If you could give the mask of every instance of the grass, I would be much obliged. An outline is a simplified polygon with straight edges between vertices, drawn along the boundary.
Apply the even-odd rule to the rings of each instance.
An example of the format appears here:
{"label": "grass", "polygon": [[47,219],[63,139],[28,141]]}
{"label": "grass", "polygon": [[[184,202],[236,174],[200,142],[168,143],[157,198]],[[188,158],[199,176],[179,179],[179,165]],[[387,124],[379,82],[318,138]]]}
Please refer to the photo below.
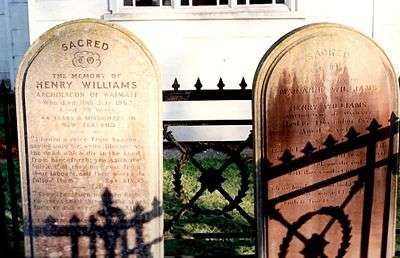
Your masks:
{"label": "grass", "polygon": [[[229,240],[201,240],[192,238],[189,233],[200,233],[249,232],[249,225],[245,219],[237,212],[228,212],[229,216],[197,214],[192,211],[189,211],[184,213],[179,221],[174,225],[173,230],[166,234],[165,249],[166,255],[200,255],[205,253],[209,250],[222,255],[226,253],[245,254],[251,254],[255,252],[254,241],[246,239]],[[198,179],[199,173],[197,169],[189,162],[184,168],[182,179],[183,193],[182,198],[177,198],[173,188],[173,173],[176,160],[164,160],[164,197],[165,221],[170,220],[189,200],[201,186]],[[222,209],[227,203],[225,199],[216,191],[211,193],[207,191],[196,203],[199,208],[207,210]],[[224,189],[233,197],[238,193],[240,182],[240,176],[235,165],[230,165],[222,175],[227,179],[223,184]],[[246,211],[254,217],[253,183],[252,176],[253,170],[251,165],[249,178],[250,182],[249,189],[240,206]],[[10,232],[11,226],[10,200],[9,191],[7,188],[6,195],[6,223]],[[205,159],[200,162],[205,168],[212,167],[217,168],[222,164],[222,160],[214,159]],[[1,172],[7,186],[9,185],[7,181],[7,172],[6,161],[0,164]],[[17,183],[16,188],[18,198],[20,195],[19,179],[18,170],[18,162],[15,162],[16,167],[15,176]],[[21,203],[19,198],[18,205],[21,211]],[[23,249],[21,240],[21,253]],[[22,226],[20,230],[22,232]]]}
{"label": "grass", "polygon": [[[222,254],[228,253],[241,254],[254,254],[255,250],[254,241],[248,239],[224,240],[201,240],[192,238],[190,233],[227,233],[250,232],[250,228],[248,223],[238,212],[234,211],[229,212],[225,215],[203,214],[189,210],[183,214],[170,232],[166,234],[165,249],[166,255],[201,255],[208,250]],[[200,175],[197,169],[190,162],[183,167],[182,183],[183,189],[181,198],[178,198],[174,191],[173,180],[173,173],[176,160],[164,160],[164,195],[165,221],[170,220],[195,194],[201,188],[201,184],[198,179]],[[200,208],[206,211],[219,210],[223,209],[227,202],[225,198],[217,191],[210,192],[208,190],[194,203]],[[237,195],[240,187],[241,178],[236,165],[230,165],[223,174],[225,180],[222,185],[225,190],[233,197]],[[247,213],[254,217],[253,179],[253,167],[249,165],[250,173],[248,177],[250,181],[249,188],[245,197],[240,205]],[[204,159],[200,161],[203,168],[219,168],[222,164],[224,160],[216,159]],[[183,239],[173,239],[178,236]]]}
{"label": "grass", "polygon": [[[165,235],[165,251],[166,255],[189,255],[194,256],[204,254],[211,252],[215,255],[216,253],[223,257],[227,254],[254,254],[255,250],[255,245],[254,240],[248,239],[231,239],[225,240],[219,239],[195,239],[190,233],[249,232],[249,224],[239,213],[234,211],[228,212],[229,216],[221,216],[202,214],[198,214],[190,210],[183,214],[181,218],[174,226],[172,230]],[[164,197],[165,219],[167,221],[171,219],[189,200],[200,189],[201,185],[198,179],[200,175],[197,169],[190,162],[183,167],[182,183],[183,189],[182,197],[178,198],[174,191],[173,176],[173,172],[177,160],[164,160]],[[197,206],[206,210],[210,210],[221,209],[226,205],[226,201],[217,191],[211,192],[206,191],[204,195],[196,202]],[[238,192],[241,180],[236,165],[230,165],[223,174],[225,179],[223,186],[231,196],[235,196]],[[249,164],[249,189],[240,206],[248,213],[254,216],[254,206],[253,178],[254,168]],[[207,168],[212,167],[217,168],[221,165],[223,161],[219,159],[205,159],[201,161],[202,166]],[[0,167],[3,178],[7,181],[6,163],[2,162]],[[6,220],[10,231],[11,219],[11,215],[8,211]],[[400,209],[397,209],[397,227],[400,227]],[[396,250],[400,250],[400,239],[396,239]],[[9,194],[6,194],[7,209],[9,210]],[[397,206],[400,207],[400,197],[397,200]],[[19,181],[19,177],[16,170],[15,178]],[[16,188],[19,197],[19,182]],[[21,253],[23,243],[21,241]],[[15,164],[17,169],[18,164]],[[20,200],[18,204],[20,207]]]}

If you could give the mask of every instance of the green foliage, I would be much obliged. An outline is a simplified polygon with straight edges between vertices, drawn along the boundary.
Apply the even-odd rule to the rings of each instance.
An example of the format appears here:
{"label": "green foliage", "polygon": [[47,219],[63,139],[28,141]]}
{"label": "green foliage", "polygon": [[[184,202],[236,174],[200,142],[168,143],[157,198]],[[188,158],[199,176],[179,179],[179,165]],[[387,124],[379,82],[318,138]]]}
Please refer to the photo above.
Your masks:
{"label": "green foliage", "polygon": [[[197,214],[192,211],[187,211],[173,228],[173,232],[168,232],[165,237],[165,251],[166,255],[189,255],[194,256],[203,254],[209,250],[215,253],[219,253],[221,257],[225,257],[229,254],[254,254],[255,250],[255,244],[254,240],[242,239],[208,240],[202,239],[196,239],[191,235],[194,233],[245,232],[249,232],[249,226],[246,220],[236,211],[228,212],[229,216],[220,216]],[[182,208],[201,187],[199,180],[200,173],[190,162],[182,168],[182,177],[183,193],[182,198],[177,198],[173,188],[173,172],[176,164],[176,160],[164,160],[164,197],[165,219],[167,221]],[[238,192],[241,179],[236,165],[230,165],[223,174],[225,181],[223,184],[224,188],[231,196],[235,196]],[[226,200],[216,191],[211,193],[207,191],[196,203],[201,209],[221,209],[227,204]],[[248,213],[254,216],[254,202],[253,183],[254,167],[249,163],[249,178],[250,182],[248,191],[240,206]],[[6,218],[9,232],[11,228],[10,198],[7,179],[8,178],[6,162],[0,162],[0,169],[1,175],[5,181],[5,193],[7,213]],[[200,161],[202,166],[206,168],[211,167],[218,167],[222,165],[222,159],[205,159]],[[18,198],[18,207],[21,209],[18,162],[14,161],[15,169],[14,175],[17,183],[16,188]],[[397,209],[397,227],[400,227],[400,209]],[[396,238],[396,250],[400,250],[400,239]],[[398,197],[397,202],[397,207],[400,207],[400,201]],[[23,251],[23,242],[21,241],[21,254]],[[398,195],[400,195],[400,190],[398,187]],[[20,229],[22,235],[22,226]]]}
{"label": "green foliage", "polygon": [[[218,252],[222,255],[228,253],[232,254],[232,250],[237,254],[254,254],[255,250],[254,244],[254,240],[228,239],[230,240],[207,240],[193,239],[192,233],[225,233],[229,232],[236,233],[250,232],[250,225],[236,210],[229,212],[225,215],[203,214],[190,210],[185,212],[174,226],[172,232],[166,235],[165,248],[166,255],[200,255],[211,249],[213,253]],[[173,178],[173,172],[176,164],[176,160],[164,160],[164,197],[165,221],[169,221],[196,193],[201,187],[199,180],[200,172],[189,161],[182,169],[182,179],[183,192],[181,198],[177,197],[174,191]],[[210,192],[207,189],[204,194],[195,203],[198,207],[204,210],[222,210],[228,202],[218,191]],[[230,164],[223,174],[224,179],[223,188],[233,197],[237,195],[240,187],[241,179],[238,167],[234,164]],[[252,164],[248,164],[249,173],[248,178],[250,182],[249,188],[243,201],[240,205],[247,213],[254,217],[253,177],[254,171]],[[219,159],[204,159],[199,161],[204,168],[218,168],[223,164],[223,160]],[[174,239],[172,238],[180,235],[184,239]]]}
{"label": "green foliage", "polygon": [[[4,181],[3,191],[5,200],[5,204],[6,214],[5,212],[6,220],[6,224],[8,235],[11,241],[12,231],[12,219],[11,208],[10,185],[8,181],[8,177],[9,177],[7,168],[7,164],[5,161],[1,162],[0,160],[0,175]],[[16,184],[14,189],[16,193],[17,201],[17,207],[20,215],[22,214],[21,199],[20,187],[19,166],[18,161],[14,159],[14,166],[15,170],[11,176],[14,176],[15,182]],[[23,257],[23,239],[21,238],[18,243],[13,243],[17,245],[16,250],[20,251],[14,257]],[[19,237],[23,236],[23,231],[22,220],[21,216],[19,216]]]}

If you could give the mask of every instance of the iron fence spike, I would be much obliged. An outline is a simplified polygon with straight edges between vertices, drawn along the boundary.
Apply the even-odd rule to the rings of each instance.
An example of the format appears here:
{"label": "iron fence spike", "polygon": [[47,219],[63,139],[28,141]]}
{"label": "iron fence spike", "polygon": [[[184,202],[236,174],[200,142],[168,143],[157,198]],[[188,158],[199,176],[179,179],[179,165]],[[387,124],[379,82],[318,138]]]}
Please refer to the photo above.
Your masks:
{"label": "iron fence spike", "polygon": [[268,167],[272,166],[273,162],[272,164],[268,159],[265,159],[264,165],[267,167]]}
{"label": "iron fence spike", "polygon": [[221,77],[220,77],[219,81],[217,85],[217,87],[220,89],[218,90],[223,90],[225,86],[225,85]]}
{"label": "iron fence spike", "polygon": [[180,89],[180,84],[178,83],[177,78],[175,78],[173,84],[172,83],[172,88],[176,91],[178,91],[179,87]]}
{"label": "iron fence spike", "polygon": [[201,82],[199,77],[198,77],[196,82],[194,86],[195,86],[196,90],[201,90],[202,86],[203,86]]}
{"label": "iron fence spike", "polygon": [[71,218],[69,222],[72,224],[77,224],[81,221],[80,220],[76,214],[74,214]]}
{"label": "iron fence spike", "polygon": [[58,221],[52,216],[51,215],[47,216],[47,217],[44,222],[45,222],[45,224],[49,225],[53,225]]}
{"label": "iron fence spike", "polygon": [[378,122],[375,118],[373,119],[372,120],[370,124],[366,129],[371,132],[374,132],[378,130],[382,125],[378,123]]}
{"label": "iron fence spike", "polygon": [[309,155],[317,149],[309,142],[307,142],[305,146],[301,151],[303,153],[307,156]]}
{"label": "iron fence spike", "polygon": [[242,77],[242,79],[239,85],[243,91],[245,88],[246,90],[247,84],[244,77]]}
{"label": "iron fence spike", "polygon": [[360,133],[357,132],[354,127],[350,127],[350,128],[345,136],[347,138],[350,140],[357,138]]}
{"label": "iron fence spike", "polygon": [[329,134],[327,138],[326,139],[323,144],[327,147],[333,147],[338,141],[331,135],[333,134]]}
{"label": "iron fence spike", "polygon": [[399,117],[393,112],[392,112],[390,117],[389,122],[393,124],[394,123],[397,121],[398,121]]}
{"label": "iron fence spike", "polygon": [[283,154],[279,159],[280,160],[285,163],[286,163],[290,161],[294,158],[294,156],[291,152],[290,150],[286,149]]}

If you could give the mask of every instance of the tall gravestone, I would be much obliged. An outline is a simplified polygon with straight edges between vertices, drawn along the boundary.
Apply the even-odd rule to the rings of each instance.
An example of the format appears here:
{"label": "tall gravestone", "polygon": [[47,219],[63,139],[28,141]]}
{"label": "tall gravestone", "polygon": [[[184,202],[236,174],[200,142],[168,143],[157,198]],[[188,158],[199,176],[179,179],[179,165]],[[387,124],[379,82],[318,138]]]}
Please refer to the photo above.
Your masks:
{"label": "tall gravestone", "polygon": [[162,198],[162,145],[160,112],[161,98],[160,77],[157,65],[150,53],[141,41],[126,29],[104,22],[93,20],[80,20],[65,23],[50,30],[34,42],[23,59],[18,72],[16,90],[21,178],[23,204],[26,257],[33,257],[133,257],[163,257],[162,235],[163,231],[161,202]]}
{"label": "tall gravestone", "polygon": [[254,96],[253,100],[255,140],[255,157],[257,168],[257,206],[259,249],[259,257],[277,258],[316,257],[386,258],[394,255],[396,177],[394,172],[398,142],[397,137],[398,87],[396,77],[390,62],[382,50],[371,39],[349,28],[334,24],[313,24],[290,32],[273,45],[261,61],[254,80]]}

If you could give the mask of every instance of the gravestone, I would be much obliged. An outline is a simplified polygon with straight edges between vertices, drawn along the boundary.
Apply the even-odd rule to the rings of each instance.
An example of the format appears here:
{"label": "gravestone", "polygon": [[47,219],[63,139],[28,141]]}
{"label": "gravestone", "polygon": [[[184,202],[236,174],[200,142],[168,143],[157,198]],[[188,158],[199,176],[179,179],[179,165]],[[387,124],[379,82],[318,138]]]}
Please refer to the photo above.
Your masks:
{"label": "gravestone", "polygon": [[160,77],[157,65],[144,44],[130,32],[118,26],[95,20],[79,20],[62,24],[46,32],[32,45],[23,59],[18,72],[16,90],[21,178],[25,232],[25,252],[27,257],[103,257],[133,257],[163,257],[163,224],[161,204],[162,198],[162,145],[160,112],[161,98]]}
{"label": "gravestone", "polygon": [[396,177],[394,173],[393,154],[398,143],[397,138],[398,87],[396,77],[390,62],[382,50],[371,39],[349,28],[334,24],[313,24],[290,32],[273,45],[260,62],[254,81],[254,95],[253,100],[255,140],[255,157],[257,168],[257,208],[259,257],[277,258],[318,257],[385,258],[394,256]]}

